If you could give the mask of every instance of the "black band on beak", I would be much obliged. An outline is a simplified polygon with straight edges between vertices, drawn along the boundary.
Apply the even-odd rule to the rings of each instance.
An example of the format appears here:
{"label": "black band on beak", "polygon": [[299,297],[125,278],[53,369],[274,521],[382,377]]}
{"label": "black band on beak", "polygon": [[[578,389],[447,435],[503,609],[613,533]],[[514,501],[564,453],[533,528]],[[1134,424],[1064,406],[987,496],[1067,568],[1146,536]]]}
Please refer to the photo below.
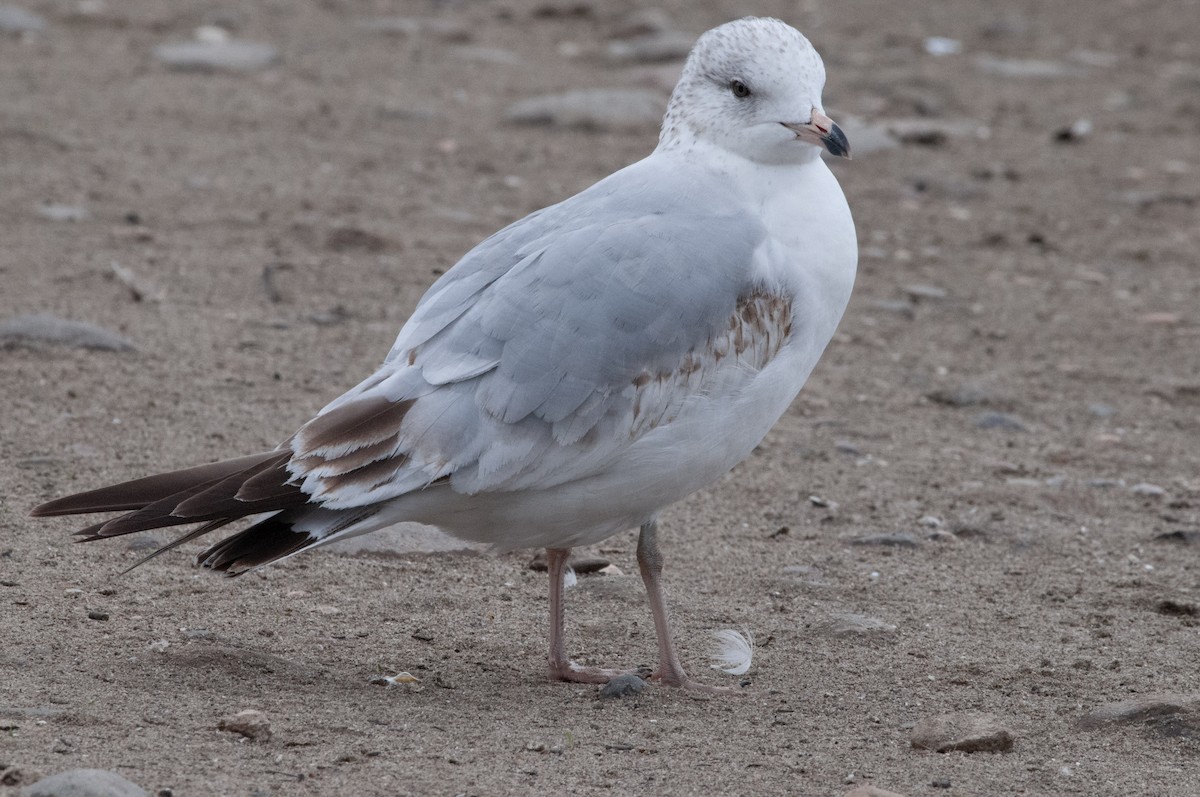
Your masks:
{"label": "black band on beak", "polygon": [[829,153],[836,157],[844,157],[849,158],[850,146],[847,138],[839,126],[835,123],[832,123],[830,132],[820,137],[821,142]]}

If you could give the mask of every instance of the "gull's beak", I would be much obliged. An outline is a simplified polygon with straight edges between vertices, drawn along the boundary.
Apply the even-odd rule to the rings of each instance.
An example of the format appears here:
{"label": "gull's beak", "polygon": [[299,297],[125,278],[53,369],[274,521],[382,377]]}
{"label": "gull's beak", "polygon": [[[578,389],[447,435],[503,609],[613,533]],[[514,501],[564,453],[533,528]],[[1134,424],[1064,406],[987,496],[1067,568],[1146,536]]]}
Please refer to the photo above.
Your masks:
{"label": "gull's beak", "polygon": [[807,142],[824,148],[833,156],[850,158],[850,146],[848,140],[839,126],[823,113],[814,108],[811,121],[807,123],[783,123],[783,126],[795,132],[798,138]]}

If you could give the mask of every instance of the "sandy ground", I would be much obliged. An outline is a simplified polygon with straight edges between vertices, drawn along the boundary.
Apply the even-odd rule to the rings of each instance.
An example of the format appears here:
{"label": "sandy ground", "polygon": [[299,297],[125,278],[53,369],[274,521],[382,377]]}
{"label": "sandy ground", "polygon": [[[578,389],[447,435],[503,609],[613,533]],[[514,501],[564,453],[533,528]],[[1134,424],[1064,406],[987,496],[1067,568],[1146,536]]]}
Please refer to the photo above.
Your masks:
{"label": "sandy ground", "polygon": [[[137,352],[98,352],[66,346],[0,347],[0,672],[1,774],[20,785],[73,766],[112,769],[154,793],[252,795],[581,793],[838,795],[865,783],[907,794],[1200,794],[1200,721],[1081,729],[1079,719],[1094,706],[1156,693],[1200,694],[1200,330],[1199,326],[1200,68],[1195,1],[1070,3],[673,2],[662,5],[677,29],[692,34],[747,12],[781,15],[807,33],[827,59],[829,115],[901,132],[906,143],[835,164],[859,225],[862,259],[855,297],[837,337],[802,396],[749,462],[663,517],[668,586],[686,663],[708,681],[737,682],[706,667],[712,630],[746,627],[759,642],[744,698],[702,700],[653,686],[637,698],[600,702],[593,688],[549,682],[545,675],[545,576],[526,567],[534,554],[317,553],[235,581],[193,570],[187,547],[118,578],[146,549],[126,542],[74,547],[69,522],[29,520],[30,507],[65,492],[268,447],[375,366],[422,291],[476,241],[512,219],[571,194],[653,148],[654,125],[605,133],[511,125],[503,117],[512,101],[571,88],[660,86],[672,66],[607,64],[597,51],[627,24],[633,4],[511,0],[505,3],[26,1],[49,22],[41,34],[0,35],[0,320],[40,312],[95,323],[134,340]],[[654,659],[653,633],[637,576],[586,576],[568,595],[572,655],[581,661],[630,666]],[[188,38],[204,23],[280,48],[279,63],[244,75],[174,72],[152,57],[155,45]],[[1008,753],[927,753],[910,748],[914,722],[959,710],[993,713],[1017,738]],[[258,743],[217,729],[220,718],[245,708],[267,713],[274,738]],[[357,23],[394,14],[441,21],[418,36],[382,35]],[[632,533],[591,551],[636,574]],[[421,688],[370,686],[370,676],[403,669],[422,678]],[[80,221],[51,221],[39,208],[46,201],[86,210]],[[962,52],[935,57],[924,50],[931,35],[958,40]],[[838,631],[848,613],[878,620],[876,631]],[[142,300],[114,273],[113,262],[132,274]]]}

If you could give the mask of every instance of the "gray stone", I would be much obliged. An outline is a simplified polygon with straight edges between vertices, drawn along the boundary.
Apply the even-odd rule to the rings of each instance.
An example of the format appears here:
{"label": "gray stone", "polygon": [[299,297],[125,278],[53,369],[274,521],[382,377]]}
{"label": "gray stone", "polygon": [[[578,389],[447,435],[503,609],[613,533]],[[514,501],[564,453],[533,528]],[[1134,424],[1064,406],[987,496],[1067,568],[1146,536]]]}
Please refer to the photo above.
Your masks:
{"label": "gray stone", "polygon": [[464,43],[472,40],[473,34],[469,25],[461,20],[449,18],[398,16],[391,16],[360,20],[357,27],[376,33],[408,37],[425,36],[448,42]]}
{"label": "gray stone", "polygon": [[599,691],[599,697],[606,699],[613,699],[636,695],[643,691],[647,683],[639,676],[631,673],[627,673],[611,678]]}
{"label": "gray stone", "polygon": [[19,7],[7,5],[0,5],[0,33],[15,34],[43,32],[47,25],[46,20],[42,17]]}
{"label": "gray stone", "polygon": [[883,120],[876,122],[902,143],[929,146],[940,146],[955,138],[986,138],[990,136],[990,129],[985,125],[977,121],[968,119],[942,119],[931,117],[914,117]]}
{"label": "gray stone", "polygon": [[76,222],[86,220],[91,216],[85,207],[54,203],[46,203],[37,206],[37,213],[41,216],[52,221],[61,222]]}
{"label": "gray stone", "polygon": [[998,430],[1020,432],[1028,431],[1027,425],[1018,417],[1009,413],[997,412],[985,412],[976,417],[974,424],[976,428],[987,430]]}
{"label": "gray stone", "polygon": [[0,323],[0,346],[45,343],[66,345],[89,349],[115,351],[133,351],[136,347],[132,342],[118,334],[89,323],[69,320],[46,314],[34,314],[11,319]]}
{"label": "gray stone", "polygon": [[931,750],[942,753],[955,751],[968,753],[977,752],[1005,752],[1012,749],[1015,734],[996,716],[974,712],[959,712],[922,719],[914,726],[911,736],[911,743],[914,748]]}
{"label": "gray stone", "polygon": [[220,719],[217,729],[238,734],[252,740],[264,742],[269,741],[273,735],[269,719],[263,712],[256,710],[244,710]]}
{"label": "gray stone", "polygon": [[846,793],[843,797],[907,797],[903,794],[891,791],[870,785],[861,785],[851,791]]}
{"label": "gray stone", "polygon": [[149,797],[149,793],[132,782],[113,772],[97,769],[73,769],[50,775],[24,788],[21,792],[22,797]]}
{"label": "gray stone", "polygon": [[1086,731],[1121,724],[1148,724],[1161,722],[1169,718],[1193,725],[1200,723],[1200,694],[1159,693],[1146,695],[1133,699],[1105,704],[1091,710],[1078,720],[1078,726]]}
{"label": "gray stone", "polygon": [[975,68],[982,73],[1009,78],[1049,78],[1078,77],[1088,73],[1084,67],[1053,61],[1034,59],[1021,59],[1005,58],[984,54],[974,58]]}
{"label": "gray stone", "polygon": [[936,403],[957,407],[973,406],[987,403],[990,395],[981,387],[971,384],[964,384],[953,388],[943,388],[930,391],[926,394],[926,398]]}
{"label": "gray stone", "polygon": [[813,625],[813,631],[826,636],[839,637],[865,637],[889,635],[895,633],[897,627],[882,620],[864,615],[852,613],[843,613],[833,615]]}
{"label": "gray stone", "polygon": [[904,292],[911,298],[915,300],[927,299],[930,300],[941,300],[947,298],[947,291],[940,287],[933,285],[918,283],[914,283],[903,286]]}
{"label": "gray stone", "polygon": [[524,124],[546,124],[558,127],[600,131],[617,130],[655,129],[660,125],[666,104],[665,100],[658,92],[642,89],[595,89],[574,91],[531,98],[516,103],[509,107],[505,115],[509,122]]}
{"label": "gray stone", "polygon": [[854,545],[867,546],[901,547],[912,548],[919,547],[920,543],[913,535],[906,532],[898,532],[864,536],[851,539],[849,542]]}
{"label": "gray stone", "polygon": [[1166,494],[1166,490],[1160,486],[1153,484],[1144,482],[1133,485],[1129,490],[1135,495],[1146,497],[1161,497]]}
{"label": "gray stone", "polygon": [[277,62],[279,58],[278,50],[270,44],[248,41],[228,40],[224,41],[188,41],[163,44],[154,48],[154,57],[173,69],[184,71],[216,71],[247,72],[261,69]]}
{"label": "gray stone", "polygon": [[686,58],[697,38],[693,35],[671,30],[665,30],[613,41],[607,45],[606,54],[610,60],[621,63],[646,63],[670,61]]}

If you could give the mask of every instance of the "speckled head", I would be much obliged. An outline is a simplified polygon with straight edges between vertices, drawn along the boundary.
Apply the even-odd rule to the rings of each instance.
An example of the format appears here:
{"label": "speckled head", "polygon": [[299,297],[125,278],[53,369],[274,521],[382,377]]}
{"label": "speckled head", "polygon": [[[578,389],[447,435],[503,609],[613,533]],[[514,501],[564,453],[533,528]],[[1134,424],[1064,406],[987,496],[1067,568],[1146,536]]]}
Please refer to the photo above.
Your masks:
{"label": "speckled head", "polygon": [[721,25],[702,35],[692,50],[669,104],[660,137],[659,150],[686,148],[702,140],[751,160],[769,163],[801,162],[815,158],[822,147],[835,155],[849,155],[849,146],[842,131],[824,114],[821,97],[826,71],[818,53],[800,32],[778,19],[748,17]]}

